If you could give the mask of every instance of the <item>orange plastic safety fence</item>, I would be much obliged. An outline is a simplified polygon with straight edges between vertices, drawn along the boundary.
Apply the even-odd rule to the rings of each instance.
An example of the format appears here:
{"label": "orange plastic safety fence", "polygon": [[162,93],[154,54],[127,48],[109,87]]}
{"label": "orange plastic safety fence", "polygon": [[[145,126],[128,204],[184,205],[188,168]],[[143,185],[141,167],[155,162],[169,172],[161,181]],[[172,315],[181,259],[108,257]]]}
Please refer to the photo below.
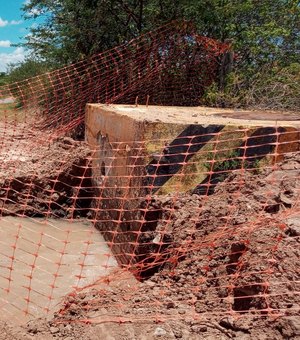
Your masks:
{"label": "orange plastic safety fence", "polygon": [[[4,319],[26,321],[31,318],[56,312],[52,322],[61,325],[77,323],[133,324],[140,327],[137,334],[154,322],[164,324],[154,329],[154,336],[192,337],[248,334],[255,337],[263,326],[278,338],[297,336],[300,297],[299,258],[300,215],[299,210],[300,171],[299,126],[290,122],[262,122],[260,126],[243,121],[226,125],[222,119],[210,120],[204,115],[199,117],[197,108],[186,111],[185,122],[181,122],[175,107],[166,119],[150,119],[150,107],[136,105],[92,106],[87,107],[85,142],[70,138],[71,134],[83,121],[86,102],[119,103],[131,104],[142,99],[157,104],[180,105],[195,105],[205,86],[214,80],[217,65],[216,60],[223,48],[218,43],[186,33],[187,27],[170,25],[88,60],[30,80],[0,88],[1,97],[11,96],[17,100],[0,104],[1,123],[0,172],[0,307]],[[100,107],[99,119],[93,120],[91,114]],[[107,331],[114,333],[114,326]],[[153,109],[162,112],[164,108]]]}
{"label": "orange plastic safety fence", "polygon": [[198,105],[205,88],[217,79],[217,74],[222,57],[227,50],[228,46],[207,38],[196,35],[191,24],[175,21],[156,30],[141,36],[125,44],[76,63],[61,69],[19,82],[0,87],[0,100],[14,98],[18,101],[15,110],[8,109],[6,118],[9,122],[9,117],[32,123],[39,127],[56,127],[57,132],[64,133],[79,125],[84,119],[85,106],[87,102],[116,103],[128,103],[172,105]]}

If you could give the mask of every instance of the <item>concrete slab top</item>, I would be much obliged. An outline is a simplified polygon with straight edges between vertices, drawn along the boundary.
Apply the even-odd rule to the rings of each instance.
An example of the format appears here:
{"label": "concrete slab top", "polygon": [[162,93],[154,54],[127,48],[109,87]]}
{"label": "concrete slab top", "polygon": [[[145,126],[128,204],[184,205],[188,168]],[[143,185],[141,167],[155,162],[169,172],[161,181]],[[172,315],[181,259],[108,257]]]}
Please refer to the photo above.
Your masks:
{"label": "concrete slab top", "polygon": [[202,107],[169,107],[161,106],[125,105],[88,104],[88,107],[96,111],[105,111],[113,113],[117,115],[126,116],[138,121],[160,122],[170,124],[207,124],[212,125],[217,124],[243,126],[283,126],[300,127],[300,113],[292,113],[273,111],[252,111]]}

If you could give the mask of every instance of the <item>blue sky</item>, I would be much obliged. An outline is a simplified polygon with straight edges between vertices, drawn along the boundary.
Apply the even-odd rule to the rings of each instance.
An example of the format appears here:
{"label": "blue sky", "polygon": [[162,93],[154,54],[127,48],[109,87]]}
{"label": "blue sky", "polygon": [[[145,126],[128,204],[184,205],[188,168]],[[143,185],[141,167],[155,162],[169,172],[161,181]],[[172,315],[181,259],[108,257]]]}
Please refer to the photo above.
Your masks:
{"label": "blue sky", "polygon": [[29,33],[28,28],[34,24],[34,20],[23,20],[22,15],[21,7],[27,0],[0,0],[0,72],[5,72],[9,63],[14,63],[23,60],[26,52],[23,47],[12,47],[11,44],[22,42],[22,38]]}

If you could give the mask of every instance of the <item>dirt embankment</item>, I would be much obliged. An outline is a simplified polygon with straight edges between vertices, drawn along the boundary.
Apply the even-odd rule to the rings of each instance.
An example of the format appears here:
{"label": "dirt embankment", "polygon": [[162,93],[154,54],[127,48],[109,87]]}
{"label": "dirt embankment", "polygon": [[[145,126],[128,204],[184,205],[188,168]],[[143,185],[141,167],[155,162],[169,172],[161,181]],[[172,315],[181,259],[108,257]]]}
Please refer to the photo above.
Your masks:
{"label": "dirt embankment", "polygon": [[141,274],[145,273],[143,282],[130,284],[125,280],[121,286],[119,273],[110,277],[110,282],[106,289],[87,289],[77,294],[68,296],[54,319],[48,322],[37,320],[30,322],[21,335],[17,334],[15,339],[31,338],[40,339],[140,339],[300,339],[300,274],[299,270],[300,250],[300,216],[299,212],[300,174],[300,155],[290,155],[279,165],[255,174],[234,172],[224,183],[219,184],[213,196],[201,197],[196,195],[156,196],[145,203],[152,212],[153,223],[147,224],[150,230],[144,230],[141,247],[149,252],[134,269]]}
{"label": "dirt embankment", "polygon": [[0,153],[1,168],[0,173],[0,215],[4,216],[9,215],[40,217],[46,216],[72,218],[80,215],[85,217],[88,212],[93,194],[91,179],[90,150],[85,143],[76,141],[68,137],[57,137],[44,131],[28,130],[25,124],[17,127],[0,126],[0,134],[3,138]]}

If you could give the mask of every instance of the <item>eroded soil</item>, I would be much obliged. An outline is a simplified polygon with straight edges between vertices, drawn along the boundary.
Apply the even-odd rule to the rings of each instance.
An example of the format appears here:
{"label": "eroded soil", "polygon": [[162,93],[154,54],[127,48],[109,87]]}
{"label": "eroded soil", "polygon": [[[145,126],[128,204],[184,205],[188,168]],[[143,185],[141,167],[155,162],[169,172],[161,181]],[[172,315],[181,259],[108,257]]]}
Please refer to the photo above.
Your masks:
{"label": "eroded soil", "polygon": [[[84,290],[67,296],[53,320],[33,320],[24,328],[11,328],[5,324],[0,339],[125,339],[300,339],[300,273],[299,269],[300,251],[300,215],[299,211],[300,173],[300,154],[286,156],[282,163],[253,173],[234,173],[217,187],[213,195],[204,197],[186,194],[153,197],[144,203],[151,211],[157,227],[146,230],[139,242],[148,255],[141,258],[141,262],[130,269],[144,279],[139,282],[127,278],[123,279],[120,271]],[[123,274],[129,273],[125,267]]]}
{"label": "eroded soil", "polygon": [[26,124],[14,126],[0,124],[0,160],[1,164],[0,175],[0,216],[6,216],[10,215],[38,217],[61,217],[68,218],[85,217],[88,212],[93,195],[91,179],[91,153],[87,145],[83,142],[76,141],[69,137],[56,136],[46,131],[41,131],[34,129],[30,130]]}

